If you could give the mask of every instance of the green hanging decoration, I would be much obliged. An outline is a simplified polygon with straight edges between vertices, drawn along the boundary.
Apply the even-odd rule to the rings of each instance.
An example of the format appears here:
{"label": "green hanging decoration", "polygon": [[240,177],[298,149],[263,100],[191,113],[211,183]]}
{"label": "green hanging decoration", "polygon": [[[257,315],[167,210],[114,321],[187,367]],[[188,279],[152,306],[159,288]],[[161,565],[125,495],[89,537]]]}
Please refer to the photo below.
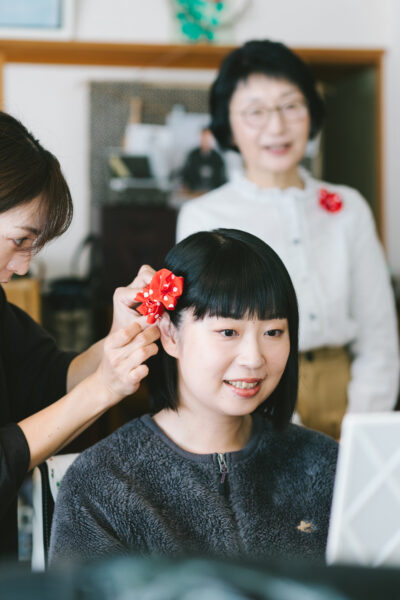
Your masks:
{"label": "green hanging decoration", "polygon": [[[180,31],[184,37],[193,42],[207,41],[209,42],[214,41],[217,30],[233,25],[248,7],[251,0],[236,1],[237,9],[232,11],[233,0],[172,0],[174,5],[175,15],[179,22]],[[228,6],[231,9],[229,14]]]}

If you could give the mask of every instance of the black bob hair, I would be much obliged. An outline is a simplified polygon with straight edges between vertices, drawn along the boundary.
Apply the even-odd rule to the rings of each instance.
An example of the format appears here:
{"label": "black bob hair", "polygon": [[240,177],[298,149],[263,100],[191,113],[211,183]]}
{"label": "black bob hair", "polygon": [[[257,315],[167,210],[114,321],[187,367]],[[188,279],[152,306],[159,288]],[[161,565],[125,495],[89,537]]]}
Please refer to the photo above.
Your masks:
{"label": "black bob hair", "polygon": [[210,128],[221,148],[239,150],[233,143],[229,115],[229,106],[231,98],[239,82],[244,81],[252,74],[263,74],[269,77],[289,81],[298,87],[305,97],[310,115],[311,122],[309,138],[313,139],[321,128],[325,114],[325,106],[323,100],[317,90],[313,76],[309,68],[298,56],[282,43],[268,40],[256,40],[248,42],[231,52],[223,61],[216,79],[212,85],[210,92],[209,103],[211,118]]}
{"label": "black bob hair", "polygon": [[[277,428],[282,428],[290,421],[295,407],[298,383],[298,311],[296,295],[289,275],[283,263],[276,253],[258,237],[243,231],[232,229],[219,229],[209,232],[204,231],[190,235],[175,246],[166,256],[165,266],[175,274],[184,278],[183,294],[178,300],[175,310],[168,312],[171,322],[178,327],[184,309],[192,309],[195,320],[210,316],[238,319],[247,317],[259,319],[287,318],[289,327],[290,351],[285,370],[277,387],[257,410],[265,414]],[[160,345],[159,353],[149,361],[148,383],[153,409],[157,411],[168,408],[177,410],[177,388],[178,384],[176,359],[168,355]]]}
{"label": "black bob hair", "polygon": [[71,194],[57,158],[43,147],[40,143],[25,127],[20,121],[8,114],[0,111],[0,213],[4,213],[20,205],[26,204],[36,198],[40,198],[39,210],[43,215],[43,227],[34,243],[34,248],[36,252],[49,241],[65,232],[71,223],[73,212],[73,208]]}

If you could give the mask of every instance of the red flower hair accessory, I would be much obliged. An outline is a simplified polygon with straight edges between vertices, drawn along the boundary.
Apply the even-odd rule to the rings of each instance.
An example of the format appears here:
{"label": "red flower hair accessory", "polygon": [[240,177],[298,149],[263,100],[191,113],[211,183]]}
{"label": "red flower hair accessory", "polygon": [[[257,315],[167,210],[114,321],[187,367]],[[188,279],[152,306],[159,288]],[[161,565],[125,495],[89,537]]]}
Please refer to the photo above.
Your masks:
{"label": "red flower hair accessory", "polygon": [[172,310],[176,307],[177,299],[182,295],[183,289],[183,277],[175,276],[169,269],[161,269],[155,273],[150,283],[140,292],[136,293],[135,301],[142,302],[136,309],[141,315],[147,315],[147,322],[152,324],[161,317],[165,309]]}
{"label": "red flower hair accessory", "polygon": [[329,212],[337,212],[341,210],[343,206],[343,202],[340,196],[336,193],[332,193],[325,189],[319,189],[319,205]]}

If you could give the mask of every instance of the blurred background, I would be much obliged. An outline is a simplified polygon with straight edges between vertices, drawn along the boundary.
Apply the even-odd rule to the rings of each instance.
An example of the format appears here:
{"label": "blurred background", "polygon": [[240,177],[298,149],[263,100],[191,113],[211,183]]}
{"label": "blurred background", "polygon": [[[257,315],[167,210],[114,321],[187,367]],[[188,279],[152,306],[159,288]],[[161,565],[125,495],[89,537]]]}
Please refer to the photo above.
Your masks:
{"label": "blurred background", "polygon": [[[61,348],[80,352],[108,331],[114,288],[131,282],[142,262],[161,267],[164,255],[174,243],[176,214],[184,201],[220,185],[242,167],[236,153],[220,153],[208,129],[208,88],[223,57],[235,46],[251,39],[268,38],[286,43],[311,65],[327,104],[329,118],[320,138],[309,147],[303,164],[317,177],[357,187],[370,203],[386,253],[398,298],[400,294],[400,237],[397,232],[400,215],[400,171],[397,164],[400,153],[400,7],[398,0],[279,0],[149,0],[1,0],[0,5],[0,99],[3,109],[18,117],[59,159],[73,194],[75,213],[71,229],[34,259],[29,277],[9,282],[5,293],[52,332]],[[66,451],[79,451],[148,408],[147,390],[143,386],[138,393],[108,413]],[[29,508],[21,510],[21,529],[26,531],[29,554]]]}

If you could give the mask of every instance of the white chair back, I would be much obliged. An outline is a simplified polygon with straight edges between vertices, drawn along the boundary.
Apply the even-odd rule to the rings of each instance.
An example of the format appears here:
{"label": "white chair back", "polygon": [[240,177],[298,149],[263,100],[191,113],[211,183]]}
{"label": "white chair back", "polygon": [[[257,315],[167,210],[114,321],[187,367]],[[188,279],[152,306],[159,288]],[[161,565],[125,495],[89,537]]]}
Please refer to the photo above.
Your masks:
{"label": "white chair back", "polygon": [[61,481],[66,471],[79,454],[75,453],[71,454],[58,455],[51,457],[34,469],[32,477],[33,489],[32,488],[33,506],[32,539],[32,560],[31,565],[33,571],[44,571],[47,564],[47,557],[49,546],[51,528],[51,524],[55,502]]}

